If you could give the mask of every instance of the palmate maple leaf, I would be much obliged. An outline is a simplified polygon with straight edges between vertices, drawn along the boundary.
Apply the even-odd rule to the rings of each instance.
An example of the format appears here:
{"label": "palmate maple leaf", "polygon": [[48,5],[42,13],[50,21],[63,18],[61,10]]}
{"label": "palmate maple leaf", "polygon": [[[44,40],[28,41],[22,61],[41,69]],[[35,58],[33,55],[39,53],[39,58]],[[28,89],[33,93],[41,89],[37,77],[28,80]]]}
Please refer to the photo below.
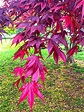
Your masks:
{"label": "palmate maple leaf", "polygon": [[32,77],[32,81],[33,81],[37,82],[39,78],[39,76],[44,83],[45,77],[45,72],[47,72],[47,70],[45,66],[44,67],[41,61],[40,61],[38,56],[32,55],[31,56],[27,58],[27,63],[26,63],[24,68],[26,72],[25,73],[25,78],[29,77],[30,75]]}
{"label": "palmate maple leaf", "polygon": [[23,68],[19,66],[19,67],[14,68],[14,70],[13,74],[15,74],[15,77],[20,76],[21,79],[24,73],[24,69]]}
{"label": "palmate maple leaf", "polygon": [[[62,40],[64,41],[60,42],[60,40],[56,38],[58,38],[58,35],[56,35],[54,36],[50,39],[49,38],[48,45],[48,51],[49,55],[48,55],[49,57],[52,53],[54,58],[54,59],[56,63],[57,64],[58,64],[59,56],[66,64],[66,56],[60,49],[58,44],[61,43],[65,44],[67,46],[66,40],[65,42],[63,38]],[[59,36],[59,38],[60,38],[60,37]]]}
{"label": "palmate maple leaf", "polygon": [[14,55],[14,59],[12,60],[18,59],[16,58],[20,58],[22,60],[26,54],[27,56],[28,54],[28,53],[27,49],[22,49],[20,48]]}
{"label": "palmate maple leaf", "polygon": [[42,86],[39,86],[39,84],[33,81],[34,82],[27,83],[18,90],[23,92],[22,93],[19,100],[18,104],[19,104],[24,100],[27,98],[28,98],[28,102],[30,107],[30,112],[32,110],[34,103],[34,97],[35,95],[41,99],[45,102],[43,96],[39,90],[38,88]]}
{"label": "palmate maple leaf", "polygon": [[14,82],[13,86],[16,86],[18,89],[19,87],[18,88],[20,81],[24,84],[25,83],[24,70],[22,67],[19,66],[13,69],[15,70],[12,72],[15,76],[15,78],[19,76],[19,79]]}

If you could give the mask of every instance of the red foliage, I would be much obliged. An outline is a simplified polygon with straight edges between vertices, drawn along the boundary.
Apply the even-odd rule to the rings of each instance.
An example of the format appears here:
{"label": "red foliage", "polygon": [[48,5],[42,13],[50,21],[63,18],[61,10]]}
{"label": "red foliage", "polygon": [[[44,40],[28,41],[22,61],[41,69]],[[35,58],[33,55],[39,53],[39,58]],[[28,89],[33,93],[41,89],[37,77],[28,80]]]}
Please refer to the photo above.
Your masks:
{"label": "red foliage", "polygon": [[41,93],[38,88],[39,88],[39,84],[36,82],[29,82],[31,83],[27,83],[20,88],[19,91],[23,91],[21,97],[20,95],[20,99],[18,103],[18,104],[22,102],[26,97],[28,97],[28,101],[31,111],[34,103],[34,94],[38,97],[44,101],[43,95]]}
{"label": "red foliage", "polygon": [[[19,103],[23,101],[26,97],[27,95],[30,108],[32,109],[34,102],[34,94],[35,94],[42,99],[43,99],[43,97],[38,89],[38,81],[40,77],[43,82],[44,82],[45,76],[45,72],[47,72],[46,68],[45,68],[40,60],[42,57],[41,49],[43,48],[47,48],[49,54],[48,57],[52,55],[57,65],[60,58],[66,63],[66,56],[63,51],[62,51],[60,46],[61,44],[65,46],[68,50],[66,54],[70,55],[71,56],[76,52],[78,48],[78,44],[84,45],[84,0],[10,0],[12,1],[5,0],[6,2],[5,6],[2,8],[0,8],[0,28],[4,29],[3,28],[3,26],[8,25],[9,25],[9,23],[16,25],[16,28],[23,28],[23,32],[22,32],[18,34],[13,38],[12,45],[14,44],[18,44],[23,41],[24,43],[14,55],[14,60],[20,57],[21,60],[23,60],[25,55],[30,56],[26,59],[27,61],[23,68],[19,67],[14,69],[15,76],[21,75],[20,76],[20,78],[13,84],[18,87],[20,80],[22,80],[23,86],[20,90],[23,91],[21,96],[20,99]],[[34,48],[34,52],[31,56],[29,52],[31,48]],[[68,42],[66,38],[68,35],[68,39],[71,43],[71,48],[69,48]],[[28,83],[26,82],[25,78],[30,78],[30,82]],[[0,32],[4,32],[4,31],[0,29]],[[0,41],[2,37],[0,33]],[[4,12],[6,6],[7,10]]]}

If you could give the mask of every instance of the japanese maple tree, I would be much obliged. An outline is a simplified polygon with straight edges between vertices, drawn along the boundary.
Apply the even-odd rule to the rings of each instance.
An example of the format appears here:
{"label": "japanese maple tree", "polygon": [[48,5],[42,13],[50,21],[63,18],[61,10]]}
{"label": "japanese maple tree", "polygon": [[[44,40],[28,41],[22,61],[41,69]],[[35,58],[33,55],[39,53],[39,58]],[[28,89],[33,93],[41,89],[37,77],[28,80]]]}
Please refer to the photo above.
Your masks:
{"label": "japanese maple tree", "polygon": [[[42,64],[41,60],[43,59],[41,51],[42,48],[46,48],[48,51],[48,58],[52,55],[54,59],[56,64],[58,64],[59,59],[61,59],[66,63],[74,53],[77,53],[78,49],[78,44],[82,45],[83,47],[84,43],[84,0],[5,0],[5,6],[3,7],[7,16],[4,17],[5,24],[8,25],[11,21],[12,25],[15,25],[17,29],[23,28],[23,31],[18,34],[13,38],[12,45],[14,44],[18,45],[22,42],[24,43],[22,45],[14,55],[14,59],[15,61],[18,57],[19,58],[24,61],[24,58],[26,61],[25,66],[21,67],[19,66],[15,68],[13,74],[14,72],[15,76],[20,78],[13,84],[18,87],[20,92],[21,90],[22,92],[22,96],[21,94],[19,102],[18,104],[22,102],[25,98],[28,98],[28,102],[30,107],[30,111],[32,110],[34,102],[34,97],[35,95],[42,99],[44,101],[43,95],[41,93],[39,89],[43,87],[39,83],[39,79],[41,79],[43,83],[44,82],[47,71],[46,67]],[[4,13],[0,12],[0,24],[2,27],[2,21],[3,19],[1,17],[3,13],[4,16]],[[61,45],[65,46],[66,50],[66,55],[64,52],[61,48]],[[34,51],[33,54],[29,54],[31,49],[35,50]],[[20,81],[22,82],[23,86],[19,88],[19,85]],[[26,78],[28,78],[31,80],[28,82],[26,82]],[[67,37],[70,43],[70,46],[67,40]],[[27,58],[24,57],[26,54]],[[1,8],[0,8],[1,11],[3,9]],[[4,8],[6,7],[7,9]],[[8,22],[5,21],[7,20]]]}

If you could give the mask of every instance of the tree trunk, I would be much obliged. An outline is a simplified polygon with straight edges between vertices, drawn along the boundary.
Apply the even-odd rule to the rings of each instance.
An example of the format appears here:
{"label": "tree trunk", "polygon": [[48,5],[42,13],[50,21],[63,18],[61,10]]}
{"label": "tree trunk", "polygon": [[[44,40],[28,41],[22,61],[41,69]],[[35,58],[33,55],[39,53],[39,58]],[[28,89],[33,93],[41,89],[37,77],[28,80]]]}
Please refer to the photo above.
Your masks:
{"label": "tree trunk", "polygon": [[66,61],[68,63],[74,63],[75,61],[73,56],[69,56],[68,54]]}
{"label": "tree trunk", "polygon": [[[66,61],[68,63],[74,63],[75,61],[73,56],[74,55],[70,56],[67,54]],[[70,45],[67,47],[65,47],[66,51],[67,52],[75,45],[73,43],[73,46],[70,42]]]}

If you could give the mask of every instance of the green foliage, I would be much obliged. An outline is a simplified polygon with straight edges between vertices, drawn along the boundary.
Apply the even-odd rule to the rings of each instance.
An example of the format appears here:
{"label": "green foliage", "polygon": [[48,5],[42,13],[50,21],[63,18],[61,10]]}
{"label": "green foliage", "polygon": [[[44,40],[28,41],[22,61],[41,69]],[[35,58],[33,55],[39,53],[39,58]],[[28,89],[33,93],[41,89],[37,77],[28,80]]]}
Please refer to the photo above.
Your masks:
{"label": "green foliage", "polygon": [[5,27],[4,29],[9,35],[14,34],[16,34],[16,29],[14,28]]}
{"label": "green foliage", "polygon": [[83,47],[80,45],[78,45],[78,52],[82,52],[83,51]]}
{"label": "green foliage", "polygon": [[17,34],[23,31],[24,29],[23,28],[19,29],[13,28],[15,27],[10,28],[6,26],[4,29],[9,35],[16,34]]}

